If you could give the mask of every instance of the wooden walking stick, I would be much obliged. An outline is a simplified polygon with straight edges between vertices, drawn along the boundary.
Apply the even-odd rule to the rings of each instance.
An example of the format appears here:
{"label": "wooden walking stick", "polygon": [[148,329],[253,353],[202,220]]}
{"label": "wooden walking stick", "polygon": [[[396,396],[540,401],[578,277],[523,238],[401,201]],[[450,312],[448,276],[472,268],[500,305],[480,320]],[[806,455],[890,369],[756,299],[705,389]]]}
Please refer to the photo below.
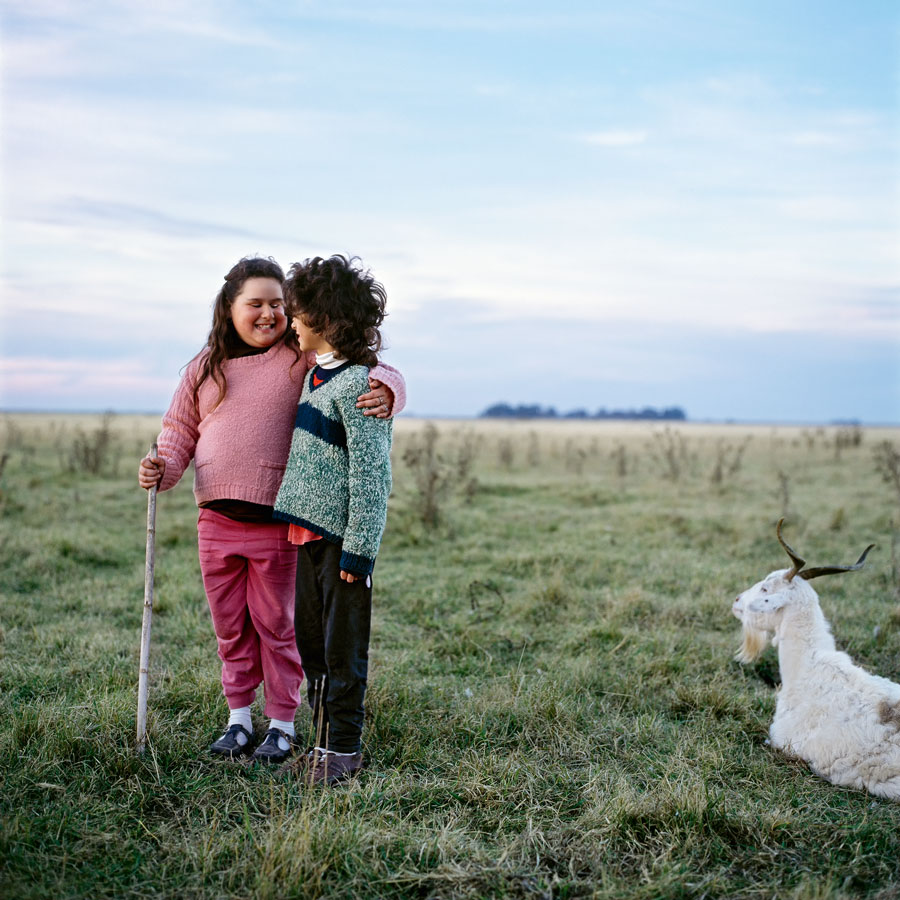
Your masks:
{"label": "wooden walking stick", "polygon": [[[156,502],[157,486],[153,485],[148,492],[147,532],[143,616],[142,623],[138,693],[137,722],[137,752],[143,752],[146,744],[146,731],[148,688],[149,660],[154,584]],[[157,443],[153,443],[149,456],[154,459],[158,453]]]}

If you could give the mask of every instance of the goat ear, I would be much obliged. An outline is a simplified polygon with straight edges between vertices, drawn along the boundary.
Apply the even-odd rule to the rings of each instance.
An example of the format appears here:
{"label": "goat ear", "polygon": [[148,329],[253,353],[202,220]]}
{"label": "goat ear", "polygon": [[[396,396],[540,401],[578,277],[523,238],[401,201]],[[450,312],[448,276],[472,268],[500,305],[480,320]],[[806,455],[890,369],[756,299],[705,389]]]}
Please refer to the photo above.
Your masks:
{"label": "goat ear", "polygon": [[747,605],[747,611],[751,613],[763,614],[774,612],[782,608],[786,605],[788,599],[786,593],[768,593],[764,594],[760,593],[751,600]]}

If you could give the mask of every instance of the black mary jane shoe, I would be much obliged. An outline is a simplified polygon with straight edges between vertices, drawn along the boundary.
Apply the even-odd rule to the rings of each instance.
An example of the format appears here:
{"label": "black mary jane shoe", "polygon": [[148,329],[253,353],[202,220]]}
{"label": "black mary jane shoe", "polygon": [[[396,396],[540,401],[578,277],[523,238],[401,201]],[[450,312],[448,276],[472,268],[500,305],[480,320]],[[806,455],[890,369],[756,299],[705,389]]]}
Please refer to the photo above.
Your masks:
{"label": "black mary jane shoe", "polygon": [[[297,744],[295,738],[278,728],[269,728],[263,740],[256,749],[251,757],[250,762],[260,762],[266,764],[276,764],[284,762],[296,749]],[[283,738],[288,745],[287,749],[282,749],[279,744],[279,738]]]}
{"label": "black mary jane shoe", "polygon": [[[210,745],[209,752],[214,755],[236,760],[251,753],[252,747],[252,734],[240,724],[235,724],[230,726],[217,740]],[[246,739],[245,743],[241,744],[236,737],[242,733]]]}

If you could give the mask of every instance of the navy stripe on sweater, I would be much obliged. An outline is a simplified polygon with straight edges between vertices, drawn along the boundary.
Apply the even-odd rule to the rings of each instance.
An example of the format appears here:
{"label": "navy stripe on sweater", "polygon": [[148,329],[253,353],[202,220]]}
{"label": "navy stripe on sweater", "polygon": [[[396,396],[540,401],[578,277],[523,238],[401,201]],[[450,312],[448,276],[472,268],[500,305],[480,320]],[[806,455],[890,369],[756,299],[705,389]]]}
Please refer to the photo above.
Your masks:
{"label": "navy stripe on sweater", "polygon": [[331,419],[307,402],[300,402],[295,420],[295,427],[310,433],[328,443],[341,448],[347,448],[346,430],[342,422]]}

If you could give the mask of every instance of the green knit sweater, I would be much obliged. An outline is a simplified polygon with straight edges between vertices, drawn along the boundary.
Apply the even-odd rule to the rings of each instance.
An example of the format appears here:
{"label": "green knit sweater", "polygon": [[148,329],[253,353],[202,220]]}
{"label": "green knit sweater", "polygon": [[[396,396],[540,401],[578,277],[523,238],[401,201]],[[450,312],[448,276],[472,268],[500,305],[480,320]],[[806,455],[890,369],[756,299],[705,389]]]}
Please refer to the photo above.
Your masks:
{"label": "green knit sweater", "polygon": [[392,420],[366,416],[356,406],[358,395],[369,391],[367,366],[346,364],[332,369],[314,368],[307,374],[296,417],[290,452],[285,472],[275,503],[275,518],[298,524],[330,541],[342,545],[341,569],[363,576],[372,572],[386,521],[387,502],[391,487],[390,453],[392,437]]}

